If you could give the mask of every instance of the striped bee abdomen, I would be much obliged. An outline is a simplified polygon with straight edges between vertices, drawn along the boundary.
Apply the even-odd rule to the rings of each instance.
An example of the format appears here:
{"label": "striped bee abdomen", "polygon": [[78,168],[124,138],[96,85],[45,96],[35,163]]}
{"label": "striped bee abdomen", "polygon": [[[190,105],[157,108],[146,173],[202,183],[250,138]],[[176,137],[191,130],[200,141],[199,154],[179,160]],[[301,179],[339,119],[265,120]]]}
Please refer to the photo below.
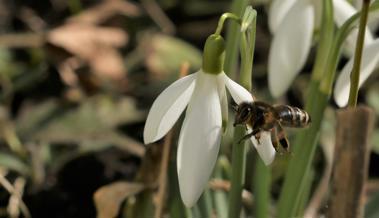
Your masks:
{"label": "striped bee abdomen", "polygon": [[278,105],[280,106],[275,106],[275,110],[277,113],[279,117],[280,122],[283,126],[290,127],[300,128],[308,126],[311,122],[311,118],[307,112],[296,107],[292,107],[287,105]]}

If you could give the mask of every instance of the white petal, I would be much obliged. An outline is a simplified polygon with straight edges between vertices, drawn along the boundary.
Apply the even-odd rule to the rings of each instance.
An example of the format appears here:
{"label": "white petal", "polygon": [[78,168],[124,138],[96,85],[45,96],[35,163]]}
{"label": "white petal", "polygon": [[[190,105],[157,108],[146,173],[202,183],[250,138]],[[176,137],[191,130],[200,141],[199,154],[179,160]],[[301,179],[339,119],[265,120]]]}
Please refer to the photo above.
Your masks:
{"label": "white petal", "polygon": [[311,0],[312,3],[314,7],[315,12],[315,16],[314,23],[315,21],[314,29],[319,30],[321,25],[322,19],[323,3],[323,1],[317,0]]}
{"label": "white petal", "polygon": [[220,98],[221,109],[222,115],[222,125],[224,133],[226,131],[226,127],[228,120],[228,103],[226,91],[224,79],[223,78],[225,77],[221,76],[216,77],[218,78],[217,83],[218,81],[217,87],[218,85],[218,91]]}
{"label": "white petal", "polygon": [[184,203],[187,207],[191,207],[196,203],[208,181],[214,167],[219,151],[221,136],[221,115],[220,100],[217,89],[217,76],[199,72],[194,93],[189,104],[180,134],[177,155],[177,168],[179,180],[179,184],[181,196]]}
{"label": "white petal", "polygon": [[220,75],[224,81],[225,84],[232,97],[237,104],[239,104],[242,102],[251,102],[253,101],[253,97],[250,92],[240,85],[232,80],[227,75],[223,73],[224,74]]}
{"label": "white petal", "polygon": [[289,11],[296,1],[297,0],[273,0],[270,6],[269,12],[268,23],[270,31],[274,34],[277,30],[283,20]]}
{"label": "white petal", "polygon": [[[379,61],[379,39],[376,39],[374,42],[364,48],[362,56],[361,69],[360,75],[359,86],[361,86],[364,81],[366,81],[369,76],[373,71],[376,67]],[[350,75],[354,60],[353,56],[349,61],[344,67],[339,75],[335,86],[334,93],[334,98],[337,104],[341,107],[346,106],[348,101],[349,94],[350,88]]]}
{"label": "white petal", "polygon": [[[379,24],[379,12],[376,10],[372,10],[374,11],[370,11],[368,18],[368,23],[367,25],[371,32],[375,32],[378,28]],[[359,11],[361,10],[363,1],[361,0],[355,0],[353,6]],[[373,1],[375,0],[371,0],[371,3],[375,2]]]}
{"label": "white petal", "polygon": [[[339,27],[343,25],[346,20],[347,20],[356,13],[357,13],[357,11],[350,3],[345,0],[333,0],[334,18],[336,23]],[[354,53],[356,44],[356,40],[358,35],[358,29],[353,29],[347,38],[346,43],[347,48],[346,46],[347,51],[350,55]],[[364,43],[366,45],[370,44],[373,40],[373,37],[371,33],[367,27],[366,30]]]}
{"label": "white petal", "polygon": [[268,71],[269,88],[273,96],[277,97],[283,94],[288,88],[305,63],[310,50],[314,24],[314,10],[312,5],[308,2],[298,1],[290,10],[275,34],[272,42],[269,54]]}
{"label": "white petal", "polygon": [[334,18],[336,23],[339,27],[347,20],[358,11],[347,1],[345,0],[333,0],[333,2]]}
{"label": "white petal", "polygon": [[150,110],[145,124],[144,133],[144,143],[147,144],[158,140],[164,136],[172,127],[183,111],[187,105],[192,95],[195,85],[195,79],[197,73],[181,78],[172,84],[161,93],[154,102]]}
{"label": "white petal", "polygon": [[274,159],[276,152],[272,144],[271,137],[271,132],[269,131],[265,131],[260,133],[260,137],[259,141],[260,143],[256,140],[254,136],[250,138],[254,146],[257,150],[259,155],[265,164],[267,165],[271,164]]}

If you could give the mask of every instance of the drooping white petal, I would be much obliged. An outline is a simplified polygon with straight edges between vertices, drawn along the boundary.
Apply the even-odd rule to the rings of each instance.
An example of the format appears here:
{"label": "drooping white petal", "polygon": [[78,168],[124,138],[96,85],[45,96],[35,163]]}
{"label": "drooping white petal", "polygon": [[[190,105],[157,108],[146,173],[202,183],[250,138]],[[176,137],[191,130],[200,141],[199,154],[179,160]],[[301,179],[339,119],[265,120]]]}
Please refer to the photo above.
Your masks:
{"label": "drooping white petal", "polygon": [[271,164],[274,159],[276,152],[272,144],[271,137],[271,132],[269,131],[262,131],[260,134],[260,136],[259,143],[254,136],[250,138],[254,146],[257,150],[259,155],[262,159],[265,164],[267,165]]}
{"label": "drooping white petal", "polygon": [[187,105],[192,95],[195,85],[195,79],[197,73],[181,78],[172,84],[161,93],[154,102],[150,110],[145,124],[144,133],[144,143],[147,144],[158,140],[164,136],[172,127],[183,111]]}
{"label": "drooping white petal", "polygon": [[227,75],[223,73],[221,78],[224,82],[226,86],[232,97],[237,104],[239,104],[242,102],[251,102],[253,101],[253,97],[250,92],[240,85],[232,80]]}
{"label": "drooping white petal", "polygon": [[[369,76],[373,71],[376,67],[379,61],[379,39],[376,39],[375,41],[364,48],[362,55],[361,70],[360,75],[359,86],[361,86],[364,81],[366,81]],[[354,58],[353,56],[349,61],[344,67],[340,73],[337,80],[334,91],[334,98],[337,104],[341,107],[346,106],[348,101],[349,94],[350,88],[350,74],[353,66]]]}
{"label": "drooping white petal", "polygon": [[[336,23],[339,27],[343,25],[346,20],[347,20],[356,13],[357,13],[357,11],[348,1],[344,0],[333,0],[334,18],[334,19]],[[346,46],[347,51],[350,55],[354,53],[355,49],[356,42],[358,34],[358,29],[353,29],[349,35],[346,40]],[[371,33],[368,28],[366,28],[364,44],[367,45],[373,42],[373,37]]]}
{"label": "drooping white petal", "polygon": [[199,71],[194,92],[187,109],[186,116],[180,134],[177,155],[177,169],[179,180],[179,184],[181,196],[184,203],[187,207],[192,207],[198,199],[203,191],[208,181],[214,167],[218,154],[221,137],[221,115],[220,100],[217,88],[217,76],[200,72]]}
{"label": "drooping white petal", "polygon": [[315,23],[314,28],[315,30],[319,30],[321,25],[322,25],[322,19],[323,5],[323,1],[317,0],[311,0],[312,3],[314,7],[315,12],[315,16],[314,23]]}
{"label": "drooping white petal", "polygon": [[[372,10],[374,11],[370,11],[368,18],[367,25],[371,32],[375,32],[378,29],[379,25],[379,12],[376,10]],[[361,10],[363,1],[361,0],[355,0],[353,6],[359,11]],[[371,3],[373,3],[373,0],[371,0]]]}
{"label": "drooping white petal", "polygon": [[283,94],[288,88],[305,63],[310,50],[314,24],[314,10],[312,5],[307,1],[298,1],[290,10],[275,34],[272,42],[269,54],[268,71],[269,88],[273,96],[277,97]]}
{"label": "drooping white petal", "polygon": [[221,110],[222,114],[222,125],[224,133],[226,131],[226,127],[228,120],[228,109],[229,111],[228,105],[228,101],[226,92],[225,83],[223,79],[223,76],[217,76],[217,80],[218,84],[217,83],[218,88],[218,92],[220,97]]}
{"label": "drooping white petal", "polygon": [[273,0],[270,6],[269,12],[268,23],[270,31],[273,35],[275,33],[283,20],[289,11],[296,1],[297,0]]}

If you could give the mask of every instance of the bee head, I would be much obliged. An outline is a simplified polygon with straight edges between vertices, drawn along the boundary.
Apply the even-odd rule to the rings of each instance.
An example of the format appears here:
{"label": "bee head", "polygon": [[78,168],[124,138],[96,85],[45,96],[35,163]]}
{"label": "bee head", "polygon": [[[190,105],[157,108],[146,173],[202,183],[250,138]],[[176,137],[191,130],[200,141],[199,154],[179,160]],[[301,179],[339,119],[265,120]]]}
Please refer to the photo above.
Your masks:
{"label": "bee head", "polygon": [[237,112],[238,110],[238,104],[234,102],[230,102],[232,103],[230,105],[234,112]]}
{"label": "bee head", "polygon": [[237,108],[235,117],[235,121],[233,125],[234,126],[241,124],[247,124],[252,116],[253,112],[253,103],[251,102],[241,102],[243,103],[239,104]]}

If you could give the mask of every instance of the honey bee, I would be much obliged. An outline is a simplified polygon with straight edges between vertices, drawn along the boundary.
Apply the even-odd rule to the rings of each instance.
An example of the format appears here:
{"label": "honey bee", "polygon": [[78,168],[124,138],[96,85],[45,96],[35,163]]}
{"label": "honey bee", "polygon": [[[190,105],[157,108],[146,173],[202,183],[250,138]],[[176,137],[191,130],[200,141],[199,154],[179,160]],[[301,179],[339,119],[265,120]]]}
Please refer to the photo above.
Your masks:
{"label": "honey bee", "polygon": [[258,101],[252,102],[243,102],[237,106],[236,104],[234,108],[236,112],[234,126],[242,124],[250,128],[252,131],[244,136],[240,141],[241,142],[254,136],[259,143],[260,131],[270,131],[274,147],[277,152],[279,151],[279,145],[281,145],[284,150],[288,152],[289,150],[289,143],[284,130],[283,127],[303,128],[309,126],[311,122],[311,118],[307,112],[296,107],[285,105],[275,105],[273,106],[264,102]]}

